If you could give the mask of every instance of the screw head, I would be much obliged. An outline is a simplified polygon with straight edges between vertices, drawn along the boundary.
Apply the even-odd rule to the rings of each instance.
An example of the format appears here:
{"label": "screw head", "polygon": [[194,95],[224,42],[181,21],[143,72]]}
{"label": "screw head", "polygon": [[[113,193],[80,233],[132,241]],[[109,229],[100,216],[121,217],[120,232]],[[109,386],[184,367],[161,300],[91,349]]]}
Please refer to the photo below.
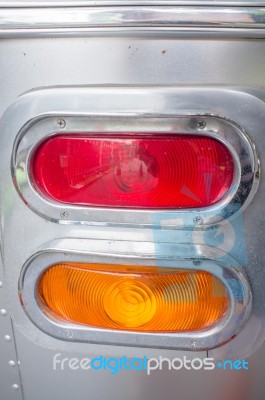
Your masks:
{"label": "screw head", "polygon": [[198,225],[201,225],[203,222],[202,218],[199,216],[197,216],[193,218],[193,222]]}
{"label": "screw head", "polygon": [[203,120],[198,120],[197,123],[197,128],[200,129],[204,129],[206,126],[206,122]]}
{"label": "screw head", "polygon": [[196,348],[197,346],[197,345],[196,341],[192,341],[190,344],[190,345],[192,348]]}
{"label": "screw head", "polygon": [[58,119],[57,123],[60,128],[63,129],[66,125],[66,123],[64,119]]}
{"label": "screw head", "polygon": [[65,337],[68,338],[72,338],[73,336],[73,335],[72,331],[66,331],[65,333]]}
{"label": "screw head", "polygon": [[69,213],[66,211],[62,211],[60,214],[61,218],[66,219],[69,217]]}

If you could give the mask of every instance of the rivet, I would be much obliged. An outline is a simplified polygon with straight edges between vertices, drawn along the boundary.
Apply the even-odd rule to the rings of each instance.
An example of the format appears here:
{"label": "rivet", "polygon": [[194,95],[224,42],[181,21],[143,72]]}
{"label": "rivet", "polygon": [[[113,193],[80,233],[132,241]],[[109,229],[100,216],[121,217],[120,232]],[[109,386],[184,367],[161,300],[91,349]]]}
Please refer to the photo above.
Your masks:
{"label": "rivet", "polygon": [[4,338],[6,341],[11,341],[11,336],[9,335],[5,335]]}
{"label": "rivet", "polygon": [[1,308],[0,313],[2,316],[6,316],[7,315],[7,311],[4,309],[2,309]]}
{"label": "rivet", "polygon": [[3,282],[1,280],[0,282],[0,288],[4,287],[3,286]]}
{"label": "rivet", "polygon": [[15,367],[14,366],[16,365],[15,361],[11,360],[8,362],[9,366]]}
{"label": "rivet", "polygon": [[12,387],[14,390],[19,390],[19,385],[15,384],[13,384]]}

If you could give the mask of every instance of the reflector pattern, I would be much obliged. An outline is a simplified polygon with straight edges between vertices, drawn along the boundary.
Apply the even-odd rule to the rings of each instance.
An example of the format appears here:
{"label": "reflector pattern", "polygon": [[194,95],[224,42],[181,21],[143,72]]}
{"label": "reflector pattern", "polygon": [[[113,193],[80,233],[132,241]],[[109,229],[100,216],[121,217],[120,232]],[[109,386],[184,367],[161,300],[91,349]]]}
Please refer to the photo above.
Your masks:
{"label": "reflector pattern", "polygon": [[66,263],[52,266],[45,272],[40,280],[38,288],[38,299],[42,308],[48,312],[66,321],[97,327],[110,329],[157,332],[166,331],[195,331],[207,328],[221,319],[228,310],[229,302],[227,291],[223,284],[214,276],[208,272],[191,270],[180,270],[165,268],[129,266],[114,266],[102,264],[80,264]]}
{"label": "reflector pattern", "polygon": [[108,134],[98,134],[96,136],[69,134],[67,135],[57,135],[43,142],[36,151],[31,163],[31,175],[35,186],[41,194],[57,202],[75,205],[107,207],[158,209],[167,209],[205,207],[212,205],[222,199],[229,189],[233,181],[234,169],[233,159],[228,149],[220,142],[210,137],[204,136],[183,135],[127,134],[120,135]]}

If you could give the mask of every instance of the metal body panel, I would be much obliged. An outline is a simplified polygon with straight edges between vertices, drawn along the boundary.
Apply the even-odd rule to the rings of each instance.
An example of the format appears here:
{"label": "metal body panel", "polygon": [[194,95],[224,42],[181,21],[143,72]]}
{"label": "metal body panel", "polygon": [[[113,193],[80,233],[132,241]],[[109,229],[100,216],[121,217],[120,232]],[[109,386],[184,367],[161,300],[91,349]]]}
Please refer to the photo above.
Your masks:
{"label": "metal body panel", "polygon": [[12,76],[12,81],[1,85],[0,110],[2,114],[13,101],[24,92],[43,86],[74,85],[108,85],[113,84],[148,85],[218,85],[260,87],[264,86],[265,44],[262,40],[219,40],[209,39],[205,40],[153,38],[96,38],[71,38],[43,39],[6,39],[1,41],[1,53],[0,76]]}
{"label": "metal body panel", "polygon": [[[170,371],[166,370],[156,371],[149,376],[137,371],[130,373],[123,371],[116,375],[111,375],[109,371],[97,371],[93,374],[88,371],[76,371],[62,370],[52,371],[52,360],[56,351],[34,344],[19,331],[15,328],[15,335],[20,354],[25,400],[46,400],[50,398],[58,400],[71,400],[76,397],[81,400],[91,399],[96,400],[106,399],[133,400],[143,399],[148,400],[187,400],[191,399],[202,400],[208,399],[221,400],[225,399],[234,400],[264,400],[264,376],[263,372],[265,352],[265,346],[256,354],[249,359],[250,371],[223,371],[219,370],[209,371]],[[185,353],[169,352],[164,356],[178,357],[185,355]],[[70,357],[81,356],[77,345],[75,352],[70,353]],[[145,353],[135,349],[134,356],[141,356]],[[203,354],[194,353],[192,357],[202,357]],[[65,351],[61,355],[69,358],[69,353]],[[32,374],[35,370],[34,379]],[[84,352],[80,353],[84,356]]]}
{"label": "metal body panel", "polygon": [[[80,400],[105,398],[158,400],[162,398],[183,400],[190,399],[264,400],[264,369],[265,345],[249,359],[249,371],[165,371],[156,373],[149,377],[137,371],[131,373],[123,372],[114,376],[107,371],[93,375],[86,371],[52,371],[52,359],[55,352],[60,352],[68,357],[104,354],[110,356],[168,356],[183,355],[187,353],[156,349],[147,349],[65,342],[52,338],[38,330],[25,315],[18,298],[18,281],[22,266],[44,243],[66,237],[66,226],[45,220],[31,211],[20,199],[12,182],[10,163],[16,129],[10,133],[8,122],[12,117],[7,114],[2,119],[0,136],[1,204],[1,228],[3,233],[1,240],[4,273],[8,288],[10,309],[13,320],[18,355],[21,362],[21,378],[25,400],[45,400],[49,398],[69,400],[75,396]],[[0,85],[1,89],[0,115],[24,92],[43,86],[74,85],[176,85],[248,87],[255,95],[255,89],[265,87],[265,42],[257,39],[239,39],[187,38],[183,40],[175,35],[166,37],[158,32],[155,37],[132,34],[122,37],[88,37],[79,33],[79,37],[51,38],[4,39],[0,40]],[[261,176],[259,190],[244,213],[245,238],[248,257],[247,274],[256,285],[259,296],[254,301],[256,313],[249,321],[249,328],[227,344],[208,353],[217,358],[234,357],[239,351],[243,358],[253,351],[252,342],[260,343],[263,337],[261,321],[264,317],[265,297],[262,283],[265,279],[264,262],[265,258],[264,237],[265,215],[262,207],[265,203],[265,179]],[[67,226],[67,237],[134,241],[153,242],[153,234],[151,230],[104,227],[71,226]],[[262,172],[265,167],[265,143],[262,132],[255,136],[255,122],[253,119],[253,139],[260,155]],[[204,357],[206,353],[191,352],[189,356]],[[261,108],[252,111],[256,118],[260,117]],[[12,127],[20,129],[13,118]],[[3,400],[13,399],[4,395]]]}
{"label": "metal body panel", "polygon": [[0,363],[1,385],[0,399],[17,400],[23,400],[23,389],[21,383],[19,367],[20,369],[20,364],[17,358],[17,353],[15,340],[12,321],[10,317],[10,312],[7,300],[7,286],[4,280],[4,276],[2,262],[2,257],[0,257]]}

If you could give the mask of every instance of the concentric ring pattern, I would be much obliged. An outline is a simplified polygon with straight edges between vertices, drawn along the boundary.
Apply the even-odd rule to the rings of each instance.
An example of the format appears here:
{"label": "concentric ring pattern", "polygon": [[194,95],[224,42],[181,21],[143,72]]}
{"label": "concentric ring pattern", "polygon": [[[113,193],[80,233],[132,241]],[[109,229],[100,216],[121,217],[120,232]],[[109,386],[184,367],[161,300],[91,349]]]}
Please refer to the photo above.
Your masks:
{"label": "concentric ring pattern", "polygon": [[223,198],[232,185],[234,174],[234,162],[230,151],[219,141],[211,137],[204,136],[165,134],[99,134],[95,135],[70,133],[66,135],[56,135],[43,142],[36,150],[31,161],[31,174],[34,186],[40,194],[58,202],[66,204],[100,207],[110,207],[159,209],[206,207],[216,203]]}
{"label": "concentric ring pattern", "polygon": [[38,284],[37,290],[39,303],[45,313],[53,317],[74,323],[95,327],[120,330],[163,332],[199,331],[206,328],[218,322],[229,310],[230,303],[227,291],[222,282],[210,273],[202,271],[136,266],[97,264],[65,263],[51,266],[43,274]]}

